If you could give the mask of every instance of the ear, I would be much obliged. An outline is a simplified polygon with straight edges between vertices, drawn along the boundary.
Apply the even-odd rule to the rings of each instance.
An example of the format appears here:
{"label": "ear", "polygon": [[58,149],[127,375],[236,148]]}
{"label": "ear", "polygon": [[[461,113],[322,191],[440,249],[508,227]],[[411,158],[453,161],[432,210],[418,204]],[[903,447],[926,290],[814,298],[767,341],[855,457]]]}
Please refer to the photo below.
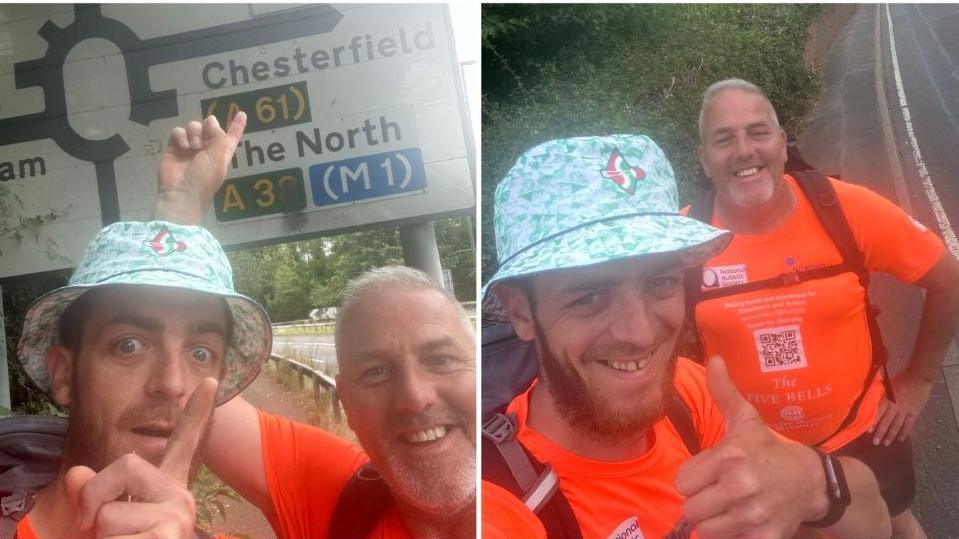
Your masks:
{"label": "ear", "polygon": [[494,288],[493,292],[504,307],[514,328],[518,337],[527,341],[531,341],[535,339],[535,334],[532,310],[526,292],[519,287],[506,283],[501,283]]}
{"label": "ear", "polygon": [[780,128],[779,131],[779,137],[781,140],[781,157],[784,163],[788,160],[788,156],[787,145],[788,140],[787,135],[784,129]]}
{"label": "ear", "polygon": [[51,394],[57,404],[64,408],[69,408],[72,398],[72,386],[74,363],[75,358],[70,350],[61,345],[54,345],[48,349],[45,357],[48,375],[50,382]]}
{"label": "ear", "polygon": [[712,174],[707,165],[705,159],[704,148],[701,143],[697,148],[697,154],[702,168],[705,174],[708,178],[712,178]]}
{"label": "ear", "polygon": [[356,428],[354,427],[353,416],[351,412],[353,396],[351,390],[349,382],[345,380],[341,373],[335,375],[335,387],[337,398],[340,400],[348,426],[356,433]]}

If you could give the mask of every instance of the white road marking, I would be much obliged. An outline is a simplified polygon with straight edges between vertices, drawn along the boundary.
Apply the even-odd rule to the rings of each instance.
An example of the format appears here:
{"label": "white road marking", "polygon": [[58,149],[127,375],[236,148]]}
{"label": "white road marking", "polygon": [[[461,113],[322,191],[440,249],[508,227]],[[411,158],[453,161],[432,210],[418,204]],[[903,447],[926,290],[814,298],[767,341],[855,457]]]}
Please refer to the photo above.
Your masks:
{"label": "white road marking", "polygon": [[875,21],[875,38],[874,42],[875,58],[875,83],[882,130],[882,136],[887,156],[890,162],[892,181],[898,201],[898,205],[911,216],[915,217],[905,179],[902,165],[895,142],[889,111],[889,107],[885,92],[881,40],[881,6],[877,6]]}
{"label": "white road marking", "polygon": [[889,32],[890,50],[898,96],[907,132],[913,151],[913,155],[922,185],[930,202],[945,242],[953,256],[959,257],[959,243],[939,198],[935,190],[930,176],[923,160],[911,120],[911,115],[906,98],[899,66],[895,45],[894,29],[888,3],[886,9]]}

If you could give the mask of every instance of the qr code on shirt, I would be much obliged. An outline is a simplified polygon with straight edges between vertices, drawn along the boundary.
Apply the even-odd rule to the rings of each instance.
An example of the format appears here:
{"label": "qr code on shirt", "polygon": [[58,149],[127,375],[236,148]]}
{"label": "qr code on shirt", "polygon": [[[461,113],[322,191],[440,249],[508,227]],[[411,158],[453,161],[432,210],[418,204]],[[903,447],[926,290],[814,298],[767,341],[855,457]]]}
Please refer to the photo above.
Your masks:
{"label": "qr code on shirt", "polygon": [[807,366],[799,325],[757,329],[753,331],[761,372],[772,372],[802,368]]}

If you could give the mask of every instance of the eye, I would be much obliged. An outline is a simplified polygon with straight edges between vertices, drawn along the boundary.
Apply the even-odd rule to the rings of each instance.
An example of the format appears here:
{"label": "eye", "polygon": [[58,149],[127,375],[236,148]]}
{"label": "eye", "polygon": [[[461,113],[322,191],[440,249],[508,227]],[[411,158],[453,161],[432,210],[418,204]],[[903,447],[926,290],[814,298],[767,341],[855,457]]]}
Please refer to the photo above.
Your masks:
{"label": "eye", "polygon": [[203,346],[198,346],[190,350],[190,354],[193,359],[201,363],[205,363],[209,362],[213,360],[215,356],[214,352],[210,348]]}
{"label": "eye", "polygon": [[145,344],[139,339],[135,337],[123,337],[115,342],[113,349],[116,353],[127,355],[136,354],[144,352],[146,348]]}
{"label": "eye", "polygon": [[439,355],[431,356],[427,359],[426,364],[431,368],[438,369],[442,369],[450,367],[454,362],[454,358],[448,355],[441,354]]}
{"label": "eye", "polygon": [[654,277],[648,282],[648,286],[652,294],[659,297],[667,297],[672,295],[680,289],[682,284],[682,278],[677,275],[670,274],[668,275],[661,275]]}
{"label": "eye", "polygon": [[361,372],[358,378],[358,381],[365,385],[376,385],[386,381],[388,378],[390,373],[388,367],[381,365],[377,365],[366,369]]}
{"label": "eye", "polygon": [[589,306],[594,304],[598,301],[599,297],[599,292],[591,292],[593,293],[586,294],[575,299],[571,302],[569,304],[570,307],[574,307]]}

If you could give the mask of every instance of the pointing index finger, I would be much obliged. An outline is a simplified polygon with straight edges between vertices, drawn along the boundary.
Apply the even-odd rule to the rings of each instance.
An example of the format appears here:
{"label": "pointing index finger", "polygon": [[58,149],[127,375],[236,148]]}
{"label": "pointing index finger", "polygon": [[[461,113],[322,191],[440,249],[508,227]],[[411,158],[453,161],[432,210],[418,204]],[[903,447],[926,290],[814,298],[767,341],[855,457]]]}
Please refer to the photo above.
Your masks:
{"label": "pointing index finger", "polygon": [[181,416],[169,439],[162,459],[159,468],[184,484],[188,484],[191,463],[196,452],[202,435],[207,424],[210,419],[218,386],[217,380],[211,378],[207,378],[201,381],[187,403]]}

